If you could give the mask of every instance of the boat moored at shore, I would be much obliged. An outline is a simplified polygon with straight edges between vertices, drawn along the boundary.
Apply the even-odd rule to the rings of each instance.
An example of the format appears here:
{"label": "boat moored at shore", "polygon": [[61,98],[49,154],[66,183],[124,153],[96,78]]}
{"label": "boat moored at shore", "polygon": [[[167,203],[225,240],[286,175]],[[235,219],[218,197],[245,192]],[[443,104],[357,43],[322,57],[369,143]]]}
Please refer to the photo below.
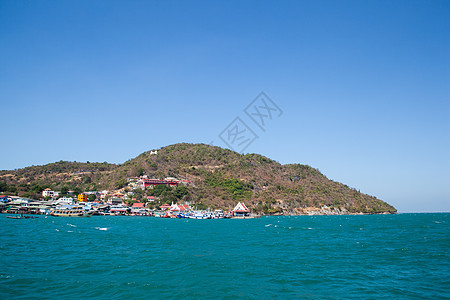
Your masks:
{"label": "boat moored at shore", "polygon": [[81,206],[75,206],[73,207],[64,207],[56,208],[51,210],[50,215],[58,217],[89,217],[93,214],[89,211],[87,211]]}

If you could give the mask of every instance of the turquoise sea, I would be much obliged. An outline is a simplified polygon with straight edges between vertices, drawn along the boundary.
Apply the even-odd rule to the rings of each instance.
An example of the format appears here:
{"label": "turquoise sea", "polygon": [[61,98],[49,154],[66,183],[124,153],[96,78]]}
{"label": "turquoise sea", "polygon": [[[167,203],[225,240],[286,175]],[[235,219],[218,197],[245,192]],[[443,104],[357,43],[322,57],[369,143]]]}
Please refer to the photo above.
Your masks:
{"label": "turquoise sea", "polygon": [[189,298],[193,299],[238,298],[270,299],[275,298],[338,299],[450,299],[450,213],[436,214],[418,214],[343,216],[289,216],[242,220],[202,220],[166,219],[147,217],[114,217],[62,218],[41,216],[37,219],[9,219],[0,214],[1,233],[0,238],[0,299],[58,298],[67,299],[94,298],[100,299],[153,298]]}

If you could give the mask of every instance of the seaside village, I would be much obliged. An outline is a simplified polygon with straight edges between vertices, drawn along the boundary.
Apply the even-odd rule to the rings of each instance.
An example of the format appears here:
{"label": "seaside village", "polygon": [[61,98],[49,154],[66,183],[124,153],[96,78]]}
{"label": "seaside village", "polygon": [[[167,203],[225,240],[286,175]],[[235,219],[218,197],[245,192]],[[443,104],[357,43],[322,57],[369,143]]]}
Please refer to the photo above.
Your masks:
{"label": "seaside village", "polygon": [[182,204],[174,203],[161,203],[158,197],[149,196],[142,201],[133,198],[134,193],[133,190],[140,189],[153,188],[159,185],[165,185],[172,188],[176,188],[180,185],[188,185],[191,183],[187,180],[181,180],[171,177],[163,179],[150,179],[144,175],[139,177],[127,178],[127,186],[133,191],[127,192],[123,189],[111,192],[106,190],[102,191],[92,191],[81,193],[76,195],[74,191],[69,191],[64,195],[60,195],[62,192],[52,190],[48,188],[42,191],[42,198],[40,201],[14,196],[0,195],[0,212],[8,214],[7,218],[36,218],[36,215],[48,215],[60,217],[88,217],[94,215],[127,216],[149,216],[165,218],[217,219],[222,218],[254,218],[258,216],[251,213],[244,203],[239,202],[232,211],[214,210],[200,210],[192,203],[186,203]]}

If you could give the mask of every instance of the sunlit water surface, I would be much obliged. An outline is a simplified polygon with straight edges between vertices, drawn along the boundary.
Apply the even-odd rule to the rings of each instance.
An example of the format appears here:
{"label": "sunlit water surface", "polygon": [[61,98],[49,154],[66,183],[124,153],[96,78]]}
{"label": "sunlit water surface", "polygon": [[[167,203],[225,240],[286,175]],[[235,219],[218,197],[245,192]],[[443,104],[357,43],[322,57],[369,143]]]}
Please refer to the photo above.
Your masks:
{"label": "sunlit water surface", "polygon": [[166,219],[146,217],[114,217],[62,218],[41,216],[37,219],[9,219],[0,214],[1,233],[0,238],[0,299],[41,298],[76,299],[90,297],[102,299],[151,298],[264,298],[350,299],[354,298],[377,299],[384,298],[399,299],[442,299],[450,297],[450,262],[449,258],[450,236],[450,214],[400,214],[400,215],[268,217],[246,220],[204,220]]}

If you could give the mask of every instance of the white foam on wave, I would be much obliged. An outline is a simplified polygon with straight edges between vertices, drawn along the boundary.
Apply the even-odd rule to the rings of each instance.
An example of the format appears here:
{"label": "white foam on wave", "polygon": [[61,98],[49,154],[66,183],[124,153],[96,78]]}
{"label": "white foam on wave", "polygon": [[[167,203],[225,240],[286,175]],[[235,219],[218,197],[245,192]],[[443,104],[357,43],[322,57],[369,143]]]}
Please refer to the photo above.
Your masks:
{"label": "white foam on wave", "polygon": [[75,225],[67,223],[66,225],[73,227],[78,227]]}
{"label": "white foam on wave", "polygon": [[105,228],[99,227],[95,227],[96,230],[105,231],[109,230],[107,229],[109,228],[103,227]]}
{"label": "white foam on wave", "polygon": [[269,224],[265,225],[265,227],[269,227],[273,225],[272,224]]}

